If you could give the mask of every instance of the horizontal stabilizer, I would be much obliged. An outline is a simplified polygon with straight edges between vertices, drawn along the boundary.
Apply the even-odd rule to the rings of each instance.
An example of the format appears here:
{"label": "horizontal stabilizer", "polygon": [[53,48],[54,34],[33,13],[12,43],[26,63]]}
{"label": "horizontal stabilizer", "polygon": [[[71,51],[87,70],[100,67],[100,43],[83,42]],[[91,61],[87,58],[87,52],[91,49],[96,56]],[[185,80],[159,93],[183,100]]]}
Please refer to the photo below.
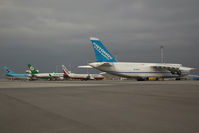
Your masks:
{"label": "horizontal stabilizer", "polygon": [[95,68],[98,67],[111,67],[112,65],[112,63],[108,62],[95,62],[93,63],[89,63],[89,65]]}
{"label": "horizontal stabilizer", "polygon": [[78,68],[94,68],[92,67],[87,65],[85,66],[78,66]]}
{"label": "horizontal stabilizer", "polygon": [[102,73],[98,73],[101,75],[108,74],[105,72],[100,72]]}

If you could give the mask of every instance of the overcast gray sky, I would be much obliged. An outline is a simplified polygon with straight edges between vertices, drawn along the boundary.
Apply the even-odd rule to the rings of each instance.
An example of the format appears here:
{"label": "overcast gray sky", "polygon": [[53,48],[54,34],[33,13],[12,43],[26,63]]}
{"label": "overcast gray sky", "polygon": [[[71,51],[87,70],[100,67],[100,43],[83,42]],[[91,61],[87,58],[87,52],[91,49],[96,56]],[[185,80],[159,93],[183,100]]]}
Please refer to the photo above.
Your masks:
{"label": "overcast gray sky", "polygon": [[51,72],[55,71],[56,66],[62,64],[71,65],[74,72],[83,71],[76,68],[79,65],[84,65],[95,60],[94,53],[88,38],[92,36],[100,38],[113,55],[120,61],[153,62],[160,62],[160,45],[165,46],[165,61],[171,63],[179,63],[186,66],[199,68],[199,1],[197,0],[0,0],[0,67],[7,65],[12,68],[17,72],[23,73],[27,68],[26,64],[31,63],[42,72]]}

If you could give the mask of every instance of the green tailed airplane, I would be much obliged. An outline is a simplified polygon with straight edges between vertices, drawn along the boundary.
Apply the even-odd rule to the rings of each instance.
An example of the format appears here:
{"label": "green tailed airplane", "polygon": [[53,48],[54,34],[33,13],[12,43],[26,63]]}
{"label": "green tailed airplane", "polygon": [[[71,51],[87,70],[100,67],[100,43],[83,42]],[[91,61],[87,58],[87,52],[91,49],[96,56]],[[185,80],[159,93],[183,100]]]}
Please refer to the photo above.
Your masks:
{"label": "green tailed airplane", "polygon": [[30,74],[31,74],[32,79],[41,79],[56,80],[60,80],[64,79],[64,73],[39,73],[39,71],[35,69],[34,68],[31,64],[28,64]]}

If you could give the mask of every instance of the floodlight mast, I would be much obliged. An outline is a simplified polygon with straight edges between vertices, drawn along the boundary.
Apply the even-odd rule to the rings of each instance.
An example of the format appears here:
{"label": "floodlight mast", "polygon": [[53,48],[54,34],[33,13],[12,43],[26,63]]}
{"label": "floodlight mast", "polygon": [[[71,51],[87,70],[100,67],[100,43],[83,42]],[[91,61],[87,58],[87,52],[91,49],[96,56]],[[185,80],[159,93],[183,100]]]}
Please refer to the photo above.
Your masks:
{"label": "floodlight mast", "polygon": [[162,44],[160,47],[161,60],[161,63],[164,63],[164,46]]}

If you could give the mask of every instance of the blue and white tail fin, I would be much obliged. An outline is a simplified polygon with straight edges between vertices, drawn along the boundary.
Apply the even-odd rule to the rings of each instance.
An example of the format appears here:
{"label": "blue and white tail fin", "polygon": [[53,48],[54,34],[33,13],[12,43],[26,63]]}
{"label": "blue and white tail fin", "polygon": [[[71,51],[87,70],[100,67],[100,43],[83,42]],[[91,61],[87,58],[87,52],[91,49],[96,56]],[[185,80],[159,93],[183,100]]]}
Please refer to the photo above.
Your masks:
{"label": "blue and white tail fin", "polygon": [[16,74],[11,70],[7,68],[9,67],[5,66],[4,66],[4,72],[7,74],[5,75],[10,74]]}
{"label": "blue and white tail fin", "polygon": [[90,40],[92,43],[96,58],[96,62],[117,62],[117,61],[109,52],[101,42],[98,38],[91,37]]}

